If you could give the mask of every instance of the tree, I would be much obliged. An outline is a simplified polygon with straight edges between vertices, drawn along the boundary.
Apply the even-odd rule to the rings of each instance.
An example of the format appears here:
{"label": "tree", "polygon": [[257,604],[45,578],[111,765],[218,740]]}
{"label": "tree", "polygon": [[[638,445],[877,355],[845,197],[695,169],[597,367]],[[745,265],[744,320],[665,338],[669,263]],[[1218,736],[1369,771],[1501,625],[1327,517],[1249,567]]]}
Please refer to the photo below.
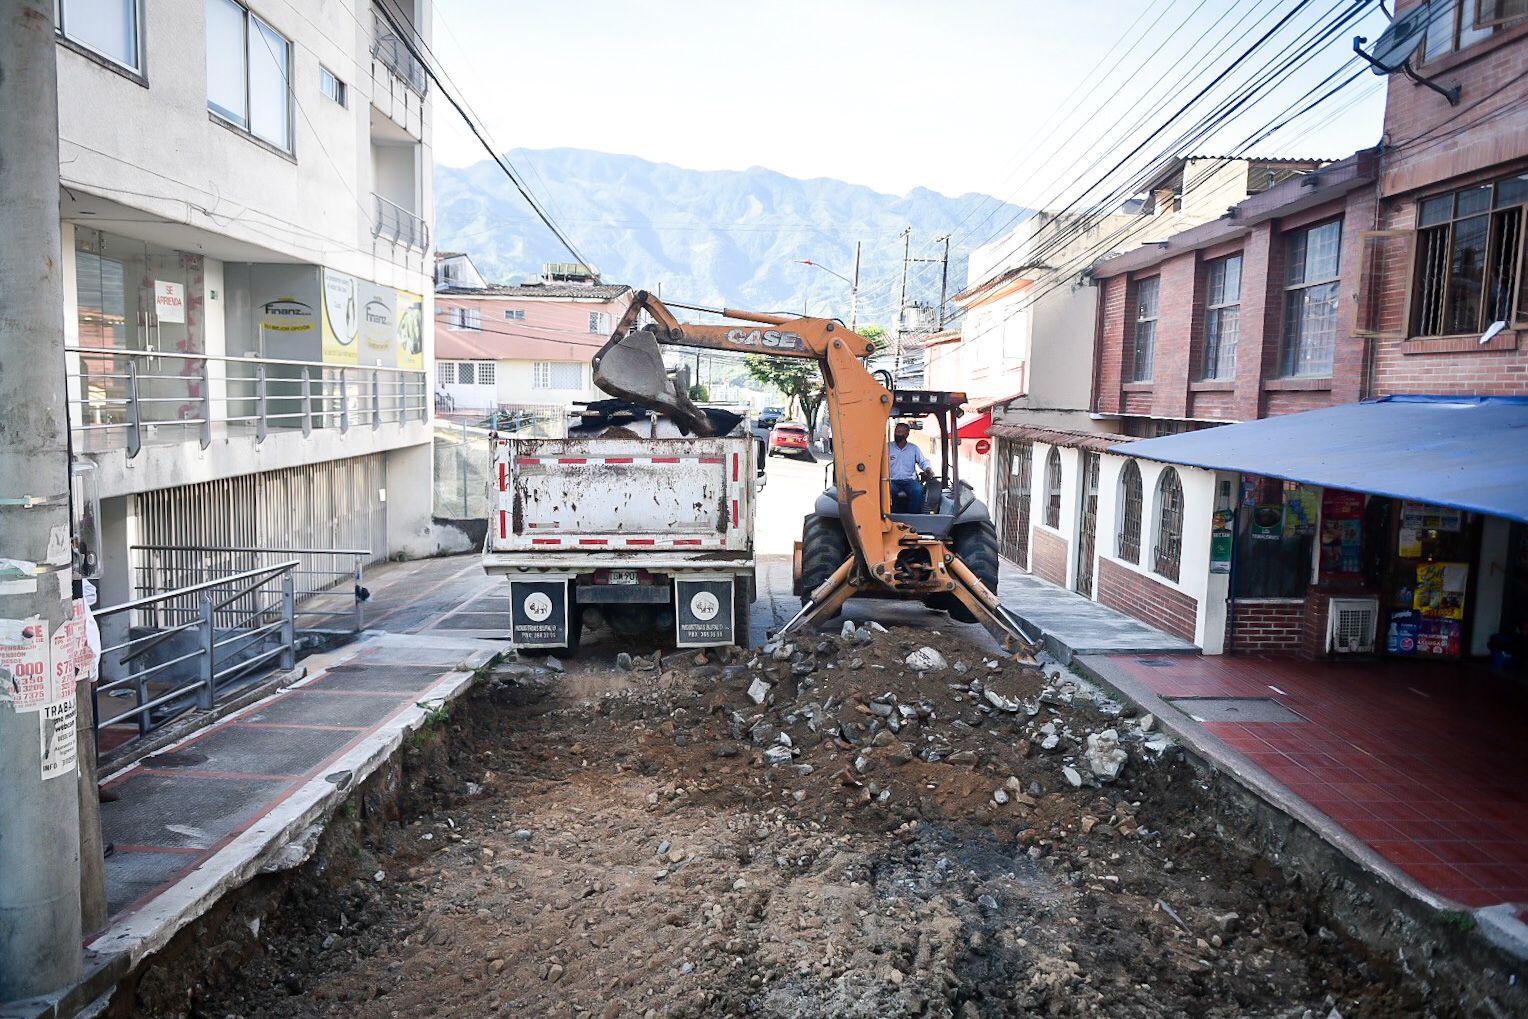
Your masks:
{"label": "tree", "polygon": [[[815,433],[818,415],[826,395],[818,365],[815,361],[792,358],[778,358],[759,355],[748,355],[744,360],[749,375],[761,384],[779,390],[787,399],[787,413],[793,405],[798,406],[810,433]],[[878,325],[867,325],[857,330],[860,335],[871,341],[877,351],[886,345],[886,329]]]}

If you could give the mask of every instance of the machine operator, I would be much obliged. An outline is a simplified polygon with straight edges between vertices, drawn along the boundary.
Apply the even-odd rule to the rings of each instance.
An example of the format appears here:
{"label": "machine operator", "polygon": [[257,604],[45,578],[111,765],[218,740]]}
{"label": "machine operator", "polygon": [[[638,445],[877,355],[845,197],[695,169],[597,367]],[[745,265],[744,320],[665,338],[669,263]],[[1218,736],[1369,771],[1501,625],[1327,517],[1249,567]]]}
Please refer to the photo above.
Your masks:
{"label": "machine operator", "polygon": [[924,491],[920,476],[930,473],[930,463],[921,449],[909,443],[910,427],[905,423],[898,423],[894,429],[894,440],[888,449],[890,487],[891,491],[891,513],[918,513],[923,511]]}

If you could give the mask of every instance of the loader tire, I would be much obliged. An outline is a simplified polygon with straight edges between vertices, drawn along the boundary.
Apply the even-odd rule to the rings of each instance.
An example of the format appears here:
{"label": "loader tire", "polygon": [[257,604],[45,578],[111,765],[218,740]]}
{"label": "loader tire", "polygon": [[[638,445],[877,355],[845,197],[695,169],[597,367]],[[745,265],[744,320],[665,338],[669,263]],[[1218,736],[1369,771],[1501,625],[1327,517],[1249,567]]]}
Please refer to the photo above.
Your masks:
{"label": "loader tire", "polygon": [[[995,526],[990,520],[955,526],[952,530],[951,545],[954,553],[990,592],[997,593],[999,571],[998,544]],[[966,605],[953,595],[943,595],[939,607],[945,608],[953,619],[963,622],[976,622],[977,618]]]}
{"label": "loader tire", "polygon": [[811,593],[834,573],[848,559],[850,552],[847,538],[840,520],[813,513],[804,519],[802,537],[801,595],[803,604],[810,599]]}

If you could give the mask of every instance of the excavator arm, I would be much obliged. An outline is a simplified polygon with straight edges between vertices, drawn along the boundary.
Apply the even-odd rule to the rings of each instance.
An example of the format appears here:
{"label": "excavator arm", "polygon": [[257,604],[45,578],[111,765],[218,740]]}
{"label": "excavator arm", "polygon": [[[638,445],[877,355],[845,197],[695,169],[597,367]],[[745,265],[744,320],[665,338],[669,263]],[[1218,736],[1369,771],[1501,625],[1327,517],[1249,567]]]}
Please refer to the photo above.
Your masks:
{"label": "excavator arm", "polygon": [[[660,347],[678,345],[780,357],[814,359],[821,368],[835,449],[834,468],[840,514],[853,554],[810,598],[782,633],[827,617],[856,592],[877,586],[910,592],[952,592],[1001,639],[1014,638],[1028,644],[1018,623],[940,540],[923,536],[904,523],[891,519],[885,431],[893,406],[892,393],[867,370],[862,360],[875,350],[872,342],[831,319],[788,317],[726,309],[722,313],[734,322],[718,324],[681,324],[659,298],[639,290],[608,341],[593,358],[595,384],[607,392],[667,414],[696,434],[709,435],[710,421],[668,377]],[[643,312],[652,320],[638,327]]]}

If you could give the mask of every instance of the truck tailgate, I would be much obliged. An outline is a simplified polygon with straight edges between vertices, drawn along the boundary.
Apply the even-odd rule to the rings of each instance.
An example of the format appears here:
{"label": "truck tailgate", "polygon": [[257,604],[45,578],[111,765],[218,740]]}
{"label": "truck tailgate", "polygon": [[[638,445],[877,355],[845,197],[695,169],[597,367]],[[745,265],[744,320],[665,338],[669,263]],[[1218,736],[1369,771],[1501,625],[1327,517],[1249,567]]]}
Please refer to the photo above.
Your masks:
{"label": "truck tailgate", "polygon": [[487,553],[603,553],[621,551],[686,552],[714,549],[747,554],[751,549],[752,439],[748,438],[643,439],[615,438],[501,439],[496,442],[494,472],[497,502],[488,533]]}

